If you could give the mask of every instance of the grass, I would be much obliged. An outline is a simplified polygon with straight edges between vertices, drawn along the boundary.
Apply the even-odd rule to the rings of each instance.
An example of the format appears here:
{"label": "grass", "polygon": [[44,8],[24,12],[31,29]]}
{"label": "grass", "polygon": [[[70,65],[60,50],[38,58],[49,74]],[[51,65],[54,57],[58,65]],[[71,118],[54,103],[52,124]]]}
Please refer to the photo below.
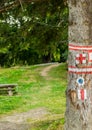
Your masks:
{"label": "grass", "polygon": [[[36,108],[43,107],[47,108],[48,110],[49,111],[54,114],[64,114],[65,110],[65,91],[67,83],[66,80],[67,79],[66,77],[67,73],[66,66],[65,64],[61,64],[60,66],[53,68],[48,72],[48,76],[47,80],[46,78],[41,76],[40,73],[46,66],[31,66],[25,67],[7,68],[0,68],[0,83],[17,83],[18,85],[18,94],[10,97],[1,95],[0,98],[0,115],[8,114],[12,113],[28,111],[28,110]],[[38,129],[37,130],[42,129],[42,130],[46,129],[48,125],[48,121],[45,125],[39,125],[42,126]],[[54,127],[55,123],[53,125],[53,122],[51,127]],[[53,130],[52,128],[49,130]],[[36,130],[36,128],[34,129]],[[44,129],[43,128],[44,126]]]}
{"label": "grass", "polygon": [[46,119],[48,120],[43,120],[36,123],[36,122],[33,124],[30,130],[63,130],[63,127],[64,119],[59,119],[52,121],[54,120],[50,120]]}

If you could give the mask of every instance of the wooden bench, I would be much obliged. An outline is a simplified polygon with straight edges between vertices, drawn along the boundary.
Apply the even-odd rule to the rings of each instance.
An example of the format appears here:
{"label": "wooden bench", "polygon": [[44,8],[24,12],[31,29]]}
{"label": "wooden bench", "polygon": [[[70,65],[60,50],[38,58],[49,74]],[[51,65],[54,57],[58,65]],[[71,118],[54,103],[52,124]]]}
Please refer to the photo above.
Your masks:
{"label": "wooden bench", "polygon": [[11,96],[16,93],[16,88],[17,84],[0,84],[0,94],[9,94],[7,95]]}

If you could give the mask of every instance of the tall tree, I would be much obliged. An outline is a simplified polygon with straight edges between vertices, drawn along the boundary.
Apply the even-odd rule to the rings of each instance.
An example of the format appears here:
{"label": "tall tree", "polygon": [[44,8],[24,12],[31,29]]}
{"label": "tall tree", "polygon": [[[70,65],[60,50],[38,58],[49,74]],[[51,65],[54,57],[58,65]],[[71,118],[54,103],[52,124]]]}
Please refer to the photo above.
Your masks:
{"label": "tall tree", "polygon": [[69,74],[68,81],[68,87],[66,92],[67,98],[67,105],[65,117],[66,117],[65,130],[92,130],[92,0],[69,0],[69,57],[68,59],[69,63],[68,70]]}
{"label": "tall tree", "polygon": [[[40,0],[35,0],[35,3],[30,0],[24,1],[26,0],[5,0],[7,1],[2,1],[2,7],[1,5],[0,9],[4,10],[0,12],[0,30],[1,28],[0,37],[0,59],[4,59],[0,61],[0,65],[3,66],[7,66],[19,64],[35,64],[44,62],[59,61],[64,61],[66,60],[67,52],[67,39],[68,13],[67,5],[62,1],[50,0],[44,0],[44,2]],[[19,1],[23,2],[21,3],[22,5],[19,4]],[[16,1],[18,5],[15,4]]]}

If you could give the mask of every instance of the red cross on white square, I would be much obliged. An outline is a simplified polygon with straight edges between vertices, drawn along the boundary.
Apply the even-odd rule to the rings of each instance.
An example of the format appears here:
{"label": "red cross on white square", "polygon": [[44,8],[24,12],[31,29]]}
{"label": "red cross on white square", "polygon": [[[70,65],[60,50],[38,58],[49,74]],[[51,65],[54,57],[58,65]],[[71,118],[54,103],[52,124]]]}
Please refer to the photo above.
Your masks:
{"label": "red cross on white square", "polygon": [[86,62],[86,54],[77,54],[76,57],[76,64],[85,64]]}

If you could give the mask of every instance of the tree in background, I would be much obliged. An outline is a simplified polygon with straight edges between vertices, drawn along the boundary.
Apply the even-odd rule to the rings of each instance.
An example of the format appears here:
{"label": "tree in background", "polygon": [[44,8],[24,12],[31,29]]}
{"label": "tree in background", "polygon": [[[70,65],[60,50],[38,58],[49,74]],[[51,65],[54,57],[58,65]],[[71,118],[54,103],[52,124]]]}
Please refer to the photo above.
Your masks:
{"label": "tree in background", "polygon": [[25,1],[25,0],[16,1],[12,0],[7,0],[5,3],[3,0],[1,5],[0,12],[0,24],[1,28],[0,35],[0,59],[1,57],[0,63],[3,67],[3,65],[7,66],[19,64],[31,64],[47,62],[56,61],[65,61],[67,56],[67,40],[68,14],[68,9],[66,4],[62,1],[48,0],[49,1],[44,0],[44,2],[39,0],[33,2],[29,0]]}
{"label": "tree in background", "polygon": [[67,101],[66,116],[65,130],[91,130],[92,128],[92,0],[69,0],[69,54],[68,63],[69,61],[68,68],[69,73],[68,80],[68,87],[66,93],[67,97]]}

